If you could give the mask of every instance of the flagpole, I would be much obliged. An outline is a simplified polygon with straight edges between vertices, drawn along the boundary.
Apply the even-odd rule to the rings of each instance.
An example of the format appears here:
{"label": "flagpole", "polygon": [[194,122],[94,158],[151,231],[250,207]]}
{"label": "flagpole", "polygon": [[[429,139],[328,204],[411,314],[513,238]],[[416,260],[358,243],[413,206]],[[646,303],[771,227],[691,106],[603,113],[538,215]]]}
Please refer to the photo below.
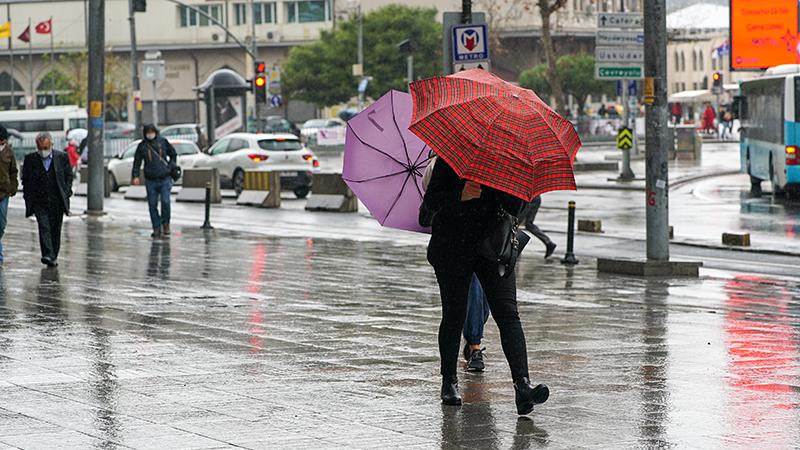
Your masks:
{"label": "flagpole", "polygon": [[29,17],[28,22],[28,34],[29,32],[28,41],[28,45],[29,49],[28,54],[28,63],[29,81],[29,85],[31,100],[30,109],[34,109],[36,100],[34,90],[33,70],[32,59],[32,34],[30,30],[31,22]]}
{"label": "flagpole", "polygon": [[[10,29],[9,33],[8,42],[10,64],[11,78],[10,84],[11,100],[10,109],[15,109],[15,79],[14,75],[15,71],[14,65],[13,46],[13,34]],[[7,18],[10,23],[11,19],[10,3],[7,3]]]}
{"label": "flagpole", "polygon": [[50,74],[51,78],[51,97],[52,105],[56,105],[55,90],[55,82],[54,75],[55,71],[54,66],[54,60],[55,56],[54,51],[54,47],[52,21],[52,16],[50,16],[49,24],[50,32],[50,47],[51,51],[50,56],[50,66],[51,70]]}

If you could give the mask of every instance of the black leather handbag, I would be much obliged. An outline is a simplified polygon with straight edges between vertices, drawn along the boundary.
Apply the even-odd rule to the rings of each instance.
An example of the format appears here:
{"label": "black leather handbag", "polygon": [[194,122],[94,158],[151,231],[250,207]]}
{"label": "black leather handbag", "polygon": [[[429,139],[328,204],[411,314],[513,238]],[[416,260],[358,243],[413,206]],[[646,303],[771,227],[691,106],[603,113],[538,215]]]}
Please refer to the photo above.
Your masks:
{"label": "black leather handbag", "polygon": [[495,223],[491,226],[488,234],[480,243],[477,250],[479,255],[497,264],[499,276],[504,277],[510,275],[513,271],[518,257],[531,238],[525,233],[519,231],[521,214],[515,215],[508,212],[503,208],[499,207]]}

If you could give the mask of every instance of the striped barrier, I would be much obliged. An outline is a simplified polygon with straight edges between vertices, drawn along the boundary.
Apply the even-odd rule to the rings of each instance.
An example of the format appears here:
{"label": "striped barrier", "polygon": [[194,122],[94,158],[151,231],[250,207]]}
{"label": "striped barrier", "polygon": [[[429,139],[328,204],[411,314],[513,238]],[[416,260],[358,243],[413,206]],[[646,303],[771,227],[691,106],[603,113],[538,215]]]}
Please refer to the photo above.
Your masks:
{"label": "striped barrier", "polygon": [[246,171],[244,175],[244,189],[237,199],[237,204],[255,206],[266,208],[279,208],[281,204],[281,186],[280,173],[271,171]]}
{"label": "striped barrier", "polygon": [[304,209],[311,211],[350,212],[358,212],[358,200],[355,195],[342,179],[342,175],[338,173],[328,173],[324,174],[315,174],[312,189],[312,194],[309,198]]}

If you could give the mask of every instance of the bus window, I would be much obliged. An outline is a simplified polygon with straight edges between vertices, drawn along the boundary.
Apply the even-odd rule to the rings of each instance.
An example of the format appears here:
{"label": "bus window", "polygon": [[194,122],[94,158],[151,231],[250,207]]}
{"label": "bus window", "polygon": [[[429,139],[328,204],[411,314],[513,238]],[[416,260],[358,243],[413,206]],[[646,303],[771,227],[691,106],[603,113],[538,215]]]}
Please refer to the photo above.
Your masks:
{"label": "bus window", "polygon": [[741,87],[742,93],[746,98],[746,120],[744,124],[747,138],[784,145],[784,92],[784,78],[764,78],[743,83]]}
{"label": "bus window", "polygon": [[69,119],[69,127],[70,129],[79,128],[86,129],[87,127],[87,119]]}

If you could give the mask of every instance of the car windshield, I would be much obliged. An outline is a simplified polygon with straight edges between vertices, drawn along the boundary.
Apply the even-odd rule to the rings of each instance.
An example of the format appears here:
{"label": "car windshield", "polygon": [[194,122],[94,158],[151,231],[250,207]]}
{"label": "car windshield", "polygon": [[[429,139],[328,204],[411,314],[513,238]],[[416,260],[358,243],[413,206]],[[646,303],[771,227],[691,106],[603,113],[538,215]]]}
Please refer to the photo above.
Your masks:
{"label": "car windshield", "polygon": [[303,126],[304,130],[306,128],[317,128],[324,127],[326,126],[328,121],[324,119],[313,119],[315,120],[310,120],[306,122]]}
{"label": "car windshield", "polygon": [[302,149],[302,145],[300,141],[295,139],[287,139],[279,138],[277,139],[263,139],[258,141],[259,147],[264,150],[273,151],[289,151],[300,150]]}
{"label": "car windshield", "polygon": [[191,155],[199,152],[193,144],[185,143],[174,143],[172,144],[176,151],[177,155]]}

